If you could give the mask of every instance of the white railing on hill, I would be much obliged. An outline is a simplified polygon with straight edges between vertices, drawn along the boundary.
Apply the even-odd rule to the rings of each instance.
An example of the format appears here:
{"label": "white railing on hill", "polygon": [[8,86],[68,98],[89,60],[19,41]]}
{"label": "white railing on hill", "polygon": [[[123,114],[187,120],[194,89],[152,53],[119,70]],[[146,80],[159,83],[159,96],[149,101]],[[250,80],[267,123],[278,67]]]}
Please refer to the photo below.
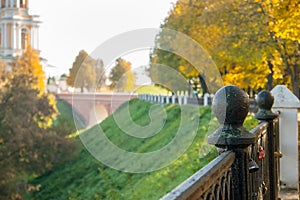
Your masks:
{"label": "white railing on hill", "polygon": [[204,97],[199,97],[201,98],[195,97],[191,97],[187,95],[174,95],[170,96],[166,95],[161,95],[143,94],[139,94],[137,98],[142,99],[150,102],[162,104],[170,104],[189,105],[201,105],[206,106],[211,105],[213,96],[208,94],[205,94]]}

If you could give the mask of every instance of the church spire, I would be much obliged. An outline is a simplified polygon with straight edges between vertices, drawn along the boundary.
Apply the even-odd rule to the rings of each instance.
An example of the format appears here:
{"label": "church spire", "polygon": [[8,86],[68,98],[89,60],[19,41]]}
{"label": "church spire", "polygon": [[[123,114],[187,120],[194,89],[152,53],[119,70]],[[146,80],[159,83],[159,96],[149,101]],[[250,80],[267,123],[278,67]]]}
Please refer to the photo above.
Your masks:
{"label": "church spire", "polygon": [[28,12],[28,0],[1,0],[0,19],[0,58],[9,59],[21,55],[24,50],[29,46],[36,50],[40,49],[38,43],[39,39],[39,35],[38,31],[40,22],[37,15],[30,15]]}
{"label": "church spire", "polygon": [[23,8],[28,9],[28,0],[1,0],[1,9],[8,8]]}

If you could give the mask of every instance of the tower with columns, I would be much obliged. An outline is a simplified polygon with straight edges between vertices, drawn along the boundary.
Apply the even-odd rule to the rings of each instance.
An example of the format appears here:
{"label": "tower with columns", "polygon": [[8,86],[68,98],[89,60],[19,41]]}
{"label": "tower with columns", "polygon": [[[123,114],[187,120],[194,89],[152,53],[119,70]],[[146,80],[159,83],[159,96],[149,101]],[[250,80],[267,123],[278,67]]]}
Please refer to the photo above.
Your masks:
{"label": "tower with columns", "polygon": [[29,15],[28,10],[28,0],[1,0],[0,17],[0,59],[9,60],[16,56],[20,56],[25,49],[30,45],[34,50],[39,50],[39,35],[38,31],[40,22],[37,15]]}

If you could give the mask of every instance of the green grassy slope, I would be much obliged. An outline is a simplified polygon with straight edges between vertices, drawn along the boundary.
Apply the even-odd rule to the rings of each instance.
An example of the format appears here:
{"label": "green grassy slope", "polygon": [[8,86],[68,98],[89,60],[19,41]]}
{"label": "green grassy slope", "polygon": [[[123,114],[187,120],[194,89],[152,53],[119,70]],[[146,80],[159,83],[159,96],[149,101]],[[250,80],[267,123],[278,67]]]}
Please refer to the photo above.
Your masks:
{"label": "green grassy slope", "polygon": [[[200,147],[207,147],[206,140],[209,127],[208,125],[211,120],[211,110],[208,106],[199,108],[200,115],[199,126],[197,134],[190,148],[178,159],[170,165],[160,170],[147,173],[134,174],[117,171],[102,164],[91,156],[87,150],[81,145],[81,151],[75,159],[63,166],[35,180],[33,184],[40,186],[40,191],[32,193],[30,199],[56,199],[122,199],[126,200],[133,199],[158,199],[171,190],[206,164],[216,156],[215,150],[205,152],[205,148]],[[147,139],[137,139],[127,135],[121,130],[112,116],[110,116],[100,124],[105,132],[106,136],[115,144],[124,150],[143,153],[158,150],[170,142],[177,132],[180,122],[180,107],[176,105],[169,105],[164,107],[166,111],[165,124],[159,133]],[[151,117],[147,114],[150,108],[154,116],[162,115],[161,111],[162,110],[150,103],[135,99],[130,102],[130,112],[132,120],[137,124],[144,126],[151,122]],[[81,134],[93,135],[97,133],[99,127],[96,126]],[[124,105],[115,112],[124,118],[127,106]],[[216,123],[212,123],[210,127],[217,127]],[[126,119],[121,126],[126,126]],[[192,119],[199,116],[188,116]],[[187,132],[193,131],[186,128]]]}
{"label": "green grassy slope", "polygon": [[[75,111],[73,114],[72,110],[72,106],[70,104],[63,100],[57,100],[56,103],[57,108],[59,112],[58,116],[57,117],[54,121],[54,127],[61,130],[65,132],[65,134],[70,134],[77,130],[78,127],[78,129],[84,129],[82,128],[86,127],[86,123],[84,117],[80,114]],[[77,123],[78,122],[77,126],[79,126],[76,128],[74,122],[74,117]]]}

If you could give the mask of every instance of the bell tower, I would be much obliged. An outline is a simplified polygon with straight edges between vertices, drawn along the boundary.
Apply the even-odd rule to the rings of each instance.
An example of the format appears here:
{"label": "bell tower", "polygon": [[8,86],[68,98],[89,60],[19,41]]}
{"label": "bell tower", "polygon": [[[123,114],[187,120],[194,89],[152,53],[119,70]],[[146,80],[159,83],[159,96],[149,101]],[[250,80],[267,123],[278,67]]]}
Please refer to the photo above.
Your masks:
{"label": "bell tower", "polygon": [[30,45],[34,50],[39,50],[39,43],[38,45],[39,38],[39,34],[38,32],[40,21],[38,21],[38,16],[34,15],[29,15],[28,10],[28,0],[1,0],[0,17],[0,58],[7,60],[9,60],[16,56],[21,55],[24,50]]}

